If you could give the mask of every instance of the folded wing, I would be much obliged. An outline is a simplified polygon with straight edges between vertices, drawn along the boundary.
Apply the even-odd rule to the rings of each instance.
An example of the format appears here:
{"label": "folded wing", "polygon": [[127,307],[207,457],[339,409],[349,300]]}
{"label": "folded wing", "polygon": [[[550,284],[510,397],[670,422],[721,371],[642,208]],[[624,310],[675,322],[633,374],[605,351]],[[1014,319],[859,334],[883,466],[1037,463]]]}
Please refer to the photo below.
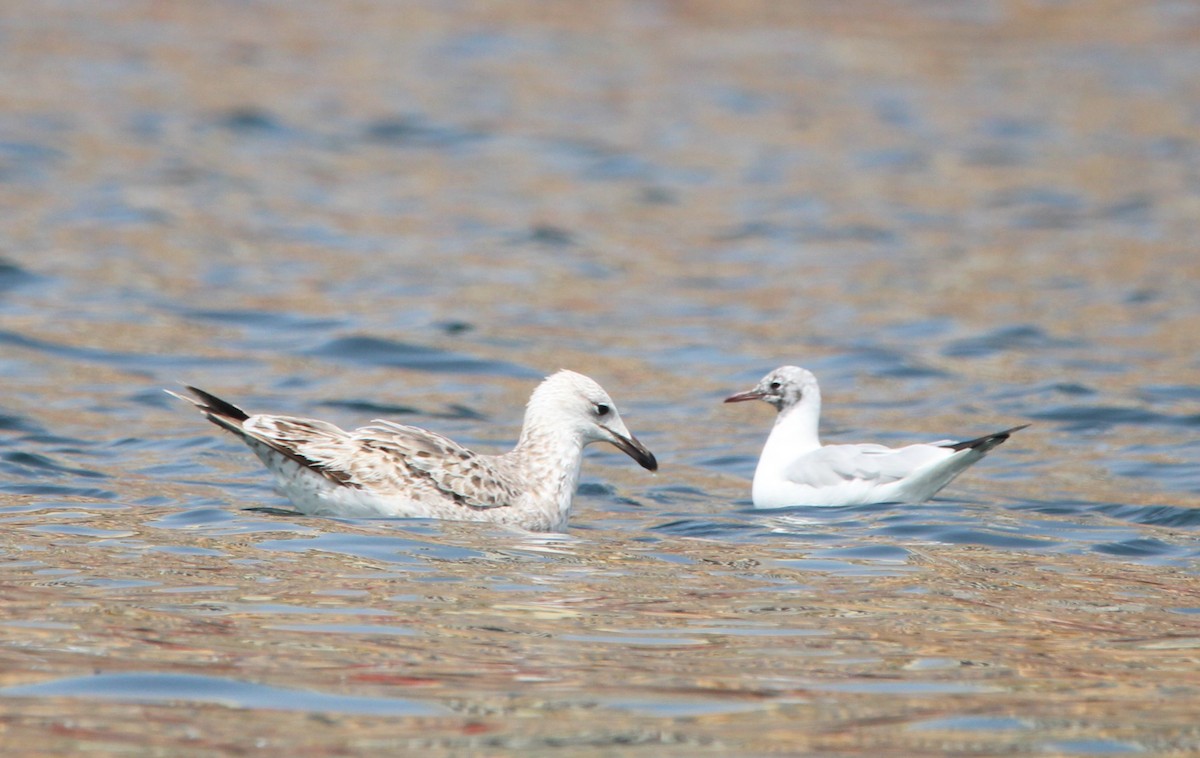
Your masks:
{"label": "folded wing", "polygon": [[279,416],[251,416],[241,425],[245,433],[341,485],[361,489],[381,488],[414,494],[431,489],[447,499],[472,508],[496,508],[514,503],[520,493],[508,477],[497,475],[495,457],[478,455],[447,438],[423,429],[383,421],[349,432],[322,421]]}
{"label": "folded wing", "polygon": [[785,475],[790,481],[815,487],[833,487],[849,481],[863,481],[882,485],[899,480],[932,463],[943,460],[953,454],[951,450],[930,445],[912,445],[901,448],[894,448],[873,444],[828,445],[798,458],[785,470]]}
{"label": "folded wing", "polygon": [[[517,502],[522,492],[515,470],[499,471],[503,461],[495,456],[482,456],[441,435],[419,428],[376,419],[371,425],[352,432],[352,439],[361,447],[371,451],[373,455],[357,457],[353,465],[358,465],[358,475],[368,481],[385,480],[401,469],[426,478],[439,492],[461,504],[474,508],[491,508],[504,507]],[[366,465],[379,460],[380,466]]]}

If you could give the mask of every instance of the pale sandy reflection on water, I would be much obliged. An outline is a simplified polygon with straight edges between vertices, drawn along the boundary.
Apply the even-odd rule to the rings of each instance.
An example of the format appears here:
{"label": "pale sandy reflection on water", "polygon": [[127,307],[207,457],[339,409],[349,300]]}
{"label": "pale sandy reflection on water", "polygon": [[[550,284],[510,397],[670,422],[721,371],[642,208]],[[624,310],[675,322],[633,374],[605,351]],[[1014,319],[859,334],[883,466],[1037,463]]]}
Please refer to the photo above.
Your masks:
{"label": "pale sandy reflection on water", "polygon": [[[1198,12],[1187,4],[900,3],[867,9],[837,4],[622,3],[469,7],[436,3],[46,4],[8,3],[0,52],[0,574],[0,742],[6,754],[122,753],[221,755],[254,749],[294,755],[537,752],[565,746],[589,754],[1158,754],[1195,752],[1200,650],[1200,257],[1194,252],[1200,192]],[[569,534],[530,535],[474,524],[309,519],[244,508],[285,506],[252,456],[160,391],[187,380],[257,410],[317,416],[350,426],[381,416],[427,426],[477,448],[511,445],[531,386],[559,366],[595,375],[663,466],[652,476],[613,450],[590,450]],[[785,361],[810,367],[823,382],[827,440],[898,442],[968,436],[1033,422],[929,504],[752,512],[748,481],[772,418],[768,407],[724,407],[720,400]]]}

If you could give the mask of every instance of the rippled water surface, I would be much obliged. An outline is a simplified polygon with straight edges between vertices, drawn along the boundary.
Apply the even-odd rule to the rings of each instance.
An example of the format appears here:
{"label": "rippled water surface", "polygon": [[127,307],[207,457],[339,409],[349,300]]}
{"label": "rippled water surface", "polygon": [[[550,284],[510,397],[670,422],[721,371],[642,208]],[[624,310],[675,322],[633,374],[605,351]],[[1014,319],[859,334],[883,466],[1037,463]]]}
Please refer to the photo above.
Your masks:
{"label": "rippled water surface", "polygon": [[[17,3],[0,24],[0,580],[0,741],[6,753],[349,754],[536,752],[562,747],[593,754],[1184,754],[1200,750],[1195,721],[1200,683],[1200,141],[1200,11],[1186,3],[892,3],[504,3]],[[537,536],[479,524],[294,517],[249,452],[161,391],[185,380],[257,410],[317,416],[351,427],[381,416],[429,427],[486,451],[512,444],[531,387],[559,366],[597,377],[663,465],[653,476],[610,448],[590,449],[569,533]],[[804,364],[823,380],[826,440],[888,442],[967,437],[1032,423],[926,505],[752,510],[748,482],[772,418],[769,407],[720,403],[780,363]]]}

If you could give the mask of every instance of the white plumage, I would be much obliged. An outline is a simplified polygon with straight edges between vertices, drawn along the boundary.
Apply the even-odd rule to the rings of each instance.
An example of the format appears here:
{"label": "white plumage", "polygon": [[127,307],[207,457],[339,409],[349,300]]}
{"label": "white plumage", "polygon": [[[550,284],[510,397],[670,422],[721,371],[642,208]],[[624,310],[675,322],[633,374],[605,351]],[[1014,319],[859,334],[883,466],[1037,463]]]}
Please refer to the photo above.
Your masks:
{"label": "white plumage", "polygon": [[779,412],[755,471],[751,496],[757,508],[772,508],[802,505],[826,506],[897,502],[918,503],[930,498],[962,472],[1027,424],[964,442],[943,441],[892,448],[877,444],[843,444],[822,446],[818,433],[821,404],[818,382],[812,373],[796,366],[783,366],[767,374],[754,389],[728,397],[725,402],[762,400],[774,406]]}

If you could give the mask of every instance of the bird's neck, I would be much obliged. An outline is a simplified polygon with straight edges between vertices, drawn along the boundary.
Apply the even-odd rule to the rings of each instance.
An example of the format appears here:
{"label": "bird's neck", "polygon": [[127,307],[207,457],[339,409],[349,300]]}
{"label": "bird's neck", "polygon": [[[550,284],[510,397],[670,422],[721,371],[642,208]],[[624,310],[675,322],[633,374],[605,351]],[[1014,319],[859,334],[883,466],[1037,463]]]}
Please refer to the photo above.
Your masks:
{"label": "bird's neck", "polygon": [[809,395],[794,405],[781,411],[778,416],[765,444],[760,462],[765,462],[769,465],[789,462],[799,454],[821,447],[819,439],[820,397]]}
{"label": "bird's neck", "polygon": [[527,422],[516,447],[509,455],[520,460],[520,466],[527,476],[527,494],[542,509],[565,525],[579,481],[584,447],[576,435],[548,426]]}

